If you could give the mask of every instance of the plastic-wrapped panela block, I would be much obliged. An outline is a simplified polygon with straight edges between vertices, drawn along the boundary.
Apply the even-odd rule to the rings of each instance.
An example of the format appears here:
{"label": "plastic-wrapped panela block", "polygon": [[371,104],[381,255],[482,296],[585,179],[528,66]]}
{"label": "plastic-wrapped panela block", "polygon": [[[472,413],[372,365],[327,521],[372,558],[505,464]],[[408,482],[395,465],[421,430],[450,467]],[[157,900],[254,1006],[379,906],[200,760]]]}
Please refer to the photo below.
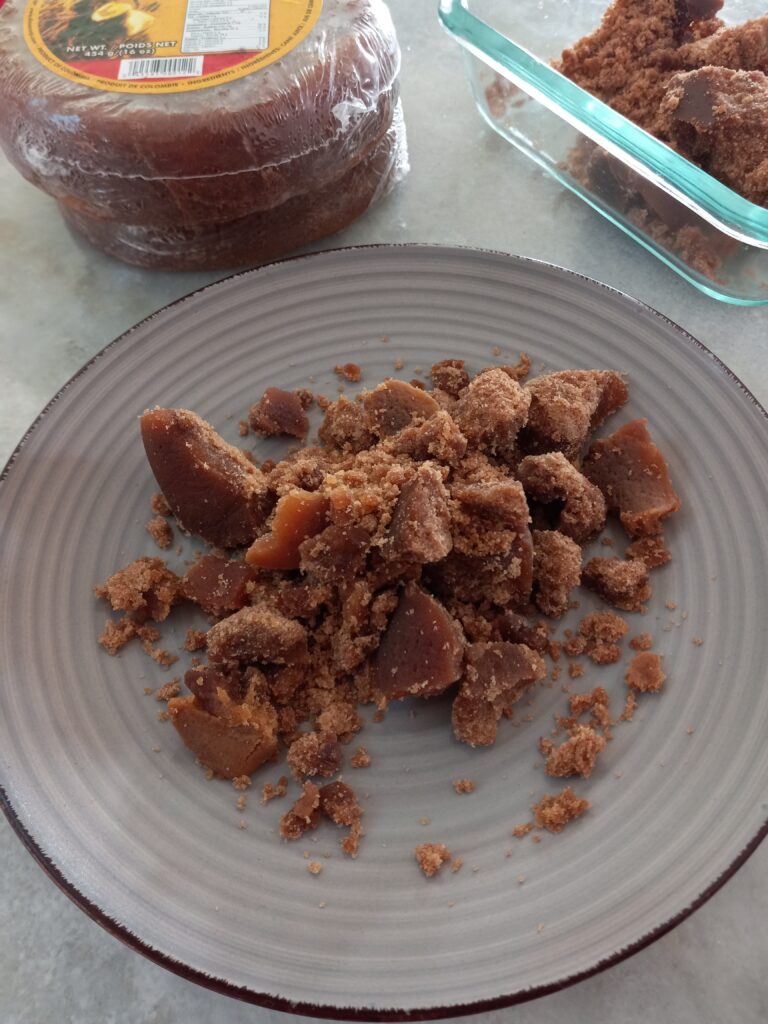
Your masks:
{"label": "plastic-wrapped panela block", "polygon": [[[8,0],[0,9],[0,141],[9,158],[26,179],[56,198],[69,223],[114,254],[148,266],[215,268],[272,257],[334,231],[362,211],[407,167],[399,106],[399,49],[390,14],[383,0],[232,0],[224,16],[201,0]],[[362,189],[341,210],[333,191],[350,178]],[[265,238],[272,224],[285,232],[283,241]],[[191,239],[194,255],[181,253],[181,238]],[[336,209],[316,210],[315,202],[335,202]],[[382,178],[373,185],[375,169],[382,169]]]}
{"label": "plastic-wrapped panela block", "polygon": [[188,227],[135,225],[94,217],[72,206],[61,203],[61,210],[67,222],[96,246],[126,262],[159,269],[197,270],[204,269],[223,269],[272,259],[343,229],[379,199],[388,194],[408,169],[407,145],[402,116],[397,110],[391,127],[370,153],[335,179],[312,192],[293,196],[280,205],[223,223],[206,223]]}

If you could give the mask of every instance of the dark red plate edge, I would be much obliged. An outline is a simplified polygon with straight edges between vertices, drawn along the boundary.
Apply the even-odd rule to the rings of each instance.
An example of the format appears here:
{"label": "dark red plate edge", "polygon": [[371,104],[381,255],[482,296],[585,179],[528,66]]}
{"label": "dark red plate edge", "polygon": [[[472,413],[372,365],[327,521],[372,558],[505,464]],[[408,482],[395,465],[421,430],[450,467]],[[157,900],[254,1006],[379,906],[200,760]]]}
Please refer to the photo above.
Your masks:
{"label": "dark red plate edge", "polygon": [[[598,974],[638,953],[678,926],[704,904],[732,878],[768,835],[768,819],[726,869],[687,907],[631,944],[583,971],[551,983],[496,997],[465,1004],[410,1010],[400,1008],[386,1009],[349,1008],[292,1001],[238,986],[193,968],[153,948],[109,916],[75,887],[32,837],[17,815],[4,787],[0,783],[0,807],[14,832],[45,873],[71,901],[110,934],[154,963],[187,980],[220,994],[276,1011],[326,1019],[367,1022],[437,1020],[502,1009],[561,991]],[[714,353],[672,320],[638,299],[577,272],[543,261],[495,250],[466,246],[451,246],[422,243],[395,243],[348,246],[295,256],[238,272],[201,287],[163,306],[121,334],[92,357],[65,383],[35,419],[14,450],[0,475],[0,486],[7,477],[27,441],[44,417],[72,385],[100,358],[164,312],[225,282],[257,274],[281,265],[321,257],[327,253],[388,249],[473,253],[488,256],[499,256],[517,263],[540,266],[586,282],[614,295],[670,326],[683,340],[707,355],[719,371],[731,380],[767,420],[768,413],[748,388]]]}

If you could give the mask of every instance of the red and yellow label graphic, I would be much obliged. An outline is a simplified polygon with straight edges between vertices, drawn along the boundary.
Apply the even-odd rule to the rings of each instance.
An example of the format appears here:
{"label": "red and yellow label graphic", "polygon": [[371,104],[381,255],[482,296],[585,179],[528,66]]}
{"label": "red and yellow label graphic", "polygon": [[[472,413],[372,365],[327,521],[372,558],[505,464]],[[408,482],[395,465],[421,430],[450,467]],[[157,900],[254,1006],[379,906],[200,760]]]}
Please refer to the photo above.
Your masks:
{"label": "red and yellow label graphic", "polygon": [[42,64],[61,77],[101,91],[128,93],[173,93],[193,91],[239,79],[278,60],[305,39],[315,26],[322,9],[322,0],[106,0],[29,0],[25,13],[24,34],[29,49]]}

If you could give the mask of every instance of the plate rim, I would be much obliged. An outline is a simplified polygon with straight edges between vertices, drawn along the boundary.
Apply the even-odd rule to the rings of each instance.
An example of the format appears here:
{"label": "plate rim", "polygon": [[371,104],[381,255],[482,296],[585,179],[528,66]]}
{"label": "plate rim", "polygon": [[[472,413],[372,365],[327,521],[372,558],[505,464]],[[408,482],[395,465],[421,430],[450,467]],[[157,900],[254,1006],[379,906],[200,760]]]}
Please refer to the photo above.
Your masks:
{"label": "plate rim", "polygon": [[[5,788],[0,781],[0,808],[15,835],[52,882],[88,917],[129,948],[186,981],[237,1000],[281,1012],[324,1019],[367,1022],[438,1020],[487,1012],[525,1003],[566,989],[632,957],[674,929],[708,901],[733,877],[768,835],[768,819],[718,877],[692,903],[627,946],[579,972],[551,982],[468,1003],[414,1009],[396,1008],[386,1009],[360,1008],[295,1001],[255,990],[203,972],[151,946],[125,926],[117,922],[77,888],[32,836],[18,815]],[[690,345],[711,359],[717,371],[737,386],[746,400],[768,421],[768,412],[745,384],[715,353],[664,313],[619,289],[554,263],[494,249],[470,246],[409,242],[341,246],[284,258],[230,274],[186,293],[149,314],[101,348],[60,387],[23,434],[0,473],[0,502],[4,484],[33,432],[71,386],[108,352],[120,344],[127,344],[134,333],[169,310],[223,284],[295,263],[320,259],[337,253],[389,250],[400,250],[500,257],[520,265],[542,267],[607,292],[669,326],[685,345]]]}

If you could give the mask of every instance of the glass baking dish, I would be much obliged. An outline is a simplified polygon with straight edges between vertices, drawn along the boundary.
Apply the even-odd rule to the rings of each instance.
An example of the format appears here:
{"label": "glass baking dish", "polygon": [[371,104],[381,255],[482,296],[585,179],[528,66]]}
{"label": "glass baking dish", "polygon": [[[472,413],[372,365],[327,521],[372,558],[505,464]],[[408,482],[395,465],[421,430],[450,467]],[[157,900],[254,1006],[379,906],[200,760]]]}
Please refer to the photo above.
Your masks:
{"label": "glass baking dish", "polygon": [[[768,209],[747,200],[554,70],[549,62],[598,25],[610,0],[439,0],[440,21],[464,49],[469,75],[479,111],[496,131],[697,288],[716,299],[739,305],[768,305]],[[765,0],[727,0],[723,20],[734,24],[766,13]]]}

